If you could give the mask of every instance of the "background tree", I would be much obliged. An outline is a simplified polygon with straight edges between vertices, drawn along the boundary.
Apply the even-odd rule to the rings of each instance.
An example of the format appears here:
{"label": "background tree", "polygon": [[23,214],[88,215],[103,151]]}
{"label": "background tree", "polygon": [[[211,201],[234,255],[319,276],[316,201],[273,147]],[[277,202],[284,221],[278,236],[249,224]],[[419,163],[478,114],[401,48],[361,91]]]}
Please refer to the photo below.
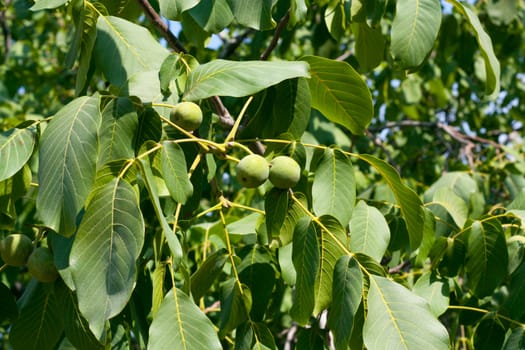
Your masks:
{"label": "background tree", "polygon": [[0,6],[3,44],[0,89],[0,300],[0,345],[8,349],[97,349],[101,348],[168,349],[449,349],[521,349],[525,343],[525,237],[525,164],[522,134],[525,111],[524,4],[518,1],[358,0],[160,0],[156,1],[2,0]]}

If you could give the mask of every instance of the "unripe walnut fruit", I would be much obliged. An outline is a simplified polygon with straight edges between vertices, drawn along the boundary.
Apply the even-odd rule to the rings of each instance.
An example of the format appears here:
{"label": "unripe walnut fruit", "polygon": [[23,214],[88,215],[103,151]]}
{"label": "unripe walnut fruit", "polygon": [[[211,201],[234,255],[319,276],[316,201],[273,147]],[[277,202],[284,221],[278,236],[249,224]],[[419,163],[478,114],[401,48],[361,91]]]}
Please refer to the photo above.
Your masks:
{"label": "unripe walnut fruit", "polygon": [[269,165],[267,161],[264,157],[255,154],[251,154],[241,159],[236,168],[238,181],[246,188],[254,188],[259,186],[265,182],[268,178],[269,174]]}
{"label": "unripe walnut fruit", "polygon": [[30,238],[25,235],[21,234],[12,234],[3,239],[0,243],[0,255],[2,259],[7,265],[16,266],[23,266],[26,264],[27,260],[33,249],[32,242]]}
{"label": "unripe walnut fruit", "polygon": [[53,256],[50,249],[46,247],[40,247],[35,249],[28,259],[27,264],[28,269],[32,276],[36,278],[39,282],[52,282],[56,280],[58,276],[58,272],[54,264]]}
{"label": "unripe walnut fruit", "polygon": [[198,104],[191,102],[181,102],[173,107],[170,113],[170,120],[174,123],[182,128],[187,131],[193,131],[200,127],[203,117],[202,111]]}
{"label": "unripe walnut fruit", "polygon": [[301,169],[298,163],[293,159],[287,156],[278,156],[272,160],[270,164],[269,179],[272,184],[277,188],[283,189],[287,189],[295,186],[299,181],[301,173]]}

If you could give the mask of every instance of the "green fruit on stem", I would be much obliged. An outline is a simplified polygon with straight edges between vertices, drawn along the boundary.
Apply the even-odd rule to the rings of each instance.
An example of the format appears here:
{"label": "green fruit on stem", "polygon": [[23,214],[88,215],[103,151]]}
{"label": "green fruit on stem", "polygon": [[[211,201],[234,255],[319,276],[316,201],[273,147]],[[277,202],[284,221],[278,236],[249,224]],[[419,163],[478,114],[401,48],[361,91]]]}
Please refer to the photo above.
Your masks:
{"label": "green fruit on stem", "polygon": [[46,247],[40,247],[35,249],[28,259],[27,264],[28,269],[32,276],[36,278],[39,282],[52,282],[56,280],[58,276],[58,272],[54,264],[53,256],[50,249]]}
{"label": "green fruit on stem", "polygon": [[12,234],[3,239],[0,243],[0,255],[2,259],[7,265],[16,266],[23,266],[26,264],[27,260],[33,249],[32,242],[30,238],[25,235],[21,234]]}
{"label": "green fruit on stem", "polygon": [[203,116],[201,108],[196,104],[192,102],[182,102],[173,107],[170,113],[170,120],[174,123],[182,128],[187,131],[194,131],[199,127],[202,122]]}
{"label": "green fruit on stem", "polygon": [[236,168],[237,172],[237,179],[244,187],[249,188],[254,188],[259,186],[265,182],[268,178],[269,174],[269,165],[267,161],[264,157],[255,154],[251,154],[241,159]]}
{"label": "green fruit on stem", "polygon": [[298,163],[293,159],[287,156],[278,156],[271,161],[270,165],[269,180],[276,188],[285,189],[291,188],[295,186],[299,181],[301,173],[301,169]]}

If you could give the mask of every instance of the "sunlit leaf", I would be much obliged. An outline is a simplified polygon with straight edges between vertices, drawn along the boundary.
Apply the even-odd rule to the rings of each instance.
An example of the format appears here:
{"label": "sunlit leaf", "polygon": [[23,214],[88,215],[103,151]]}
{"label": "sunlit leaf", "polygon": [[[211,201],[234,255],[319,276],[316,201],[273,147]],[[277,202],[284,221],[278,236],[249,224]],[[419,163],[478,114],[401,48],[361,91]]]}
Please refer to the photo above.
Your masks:
{"label": "sunlit leaf", "polygon": [[206,316],[193,302],[191,298],[178,289],[174,292],[172,288],[166,295],[163,302],[150,327],[149,334],[149,340],[147,348],[153,350],[177,349],[192,350],[200,350],[204,349],[217,350],[223,349],[212,323]]}
{"label": "sunlit leaf", "polygon": [[172,20],[179,20],[181,13],[190,9],[198,4],[200,0],[159,0],[160,10],[161,15],[167,19]]}
{"label": "sunlit leaf", "polygon": [[486,94],[493,98],[499,94],[500,88],[500,64],[495,54],[490,36],[484,30],[477,15],[471,10],[469,6],[456,0],[446,0],[449,2],[467,19],[471,26],[478,42],[485,65],[485,90]]}
{"label": "sunlit leaf", "polygon": [[350,222],[350,231],[351,235],[350,244],[350,249],[354,252],[360,252],[368,255],[380,262],[388,246],[390,238],[390,230],[387,222],[379,210],[374,207],[369,206],[363,201],[359,201],[353,212]]}
{"label": "sunlit leaf", "polygon": [[326,118],[335,123],[342,125],[356,135],[361,135],[369,124],[373,116],[373,108],[371,94],[365,82],[362,78],[348,63],[315,56],[306,56],[301,59],[309,63],[311,79],[309,81],[312,103],[312,107],[320,111]]}
{"label": "sunlit leaf", "polygon": [[230,24],[233,19],[233,14],[228,4],[227,0],[200,0],[198,4],[190,9],[188,12],[199,26],[205,31],[211,33],[218,33]]}
{"label": "sunlit leaf", "polygon": [[398,0],[396,3],[396,13],[392,23],[391,36],[391,48],[393,57],[400,64],[403,69],[409,69],[418,67],[423,61],[433,47],[438,34],[441,22],[441,5],[439,0]]}
{"label": "sunlit leaf", "polygon": [[22,129],[14,128],[1,133],[0,134],[0,164],[3,164],[0,168],[0,181],[2,181],[9,178],[19,171],[26,163],[32,154],[35,142],[35,136],[32,128],[26,128]]}
{"label": "sunlit leaf", "polygon": [[406,222],[410,240],[410,245],[413,250],[420,245],[422,239],[424,223],[424,213],[421,200],[415,192],[402,183],[400,176],[394,168],[384,161],[370,155],[362,154],[358,154],[357,157],[365,161],[371,165],[381,174],[392,190],[399,206],[402,214]]}
{"label": "sunlit leaf", "polygon": [[368,350],[383,350],[402,349],[419,350],[423,349],[430,350],[449,350],[449,337],[446,329],[431,312],[425,300],[411,292],[399,284],[381,276],[369,275],[370,285],[367,299],[368,311],[363,330],[364,342]]}
{"label": "sunlit leaf", "polygon": [[74,100],[61,109],[46,128],[40,140],[39,165],[39,190],[36,204],[38,214],[44,224],[60,234],[71,235],[75,230],[77,217],[91,189],[95,176],[98,147],[97,133],[101,118],[99,110],[99,99],[97,95],[93,97],[81,97]]}
{"label": "sunlit leaf", "polygon": [[424,298],[427,302],[433,315],[437,317],[444,313],[447,309],[449,305],[449,294],[450,294],[448,281],[437,277],[434,273],[428,272],[422,275],[417,281],[413,288],[414,293]]}
{"label": "sunlit leaf", "polygon": [[238,62],[218,59],[199,66],[190,73],[186,85],[184,99],[190,101],[194,101],[216,95],[221,96],[227,96],[240,97],[250,95],[276,84],[284,80],[299,77],[309,77],[308,66],[305,62],[275,61],[270,62],[266,61],[250,61]]}
{"label": "sunlit leaf", "polygon": [[438,204],[445,208],[451,216],[458,227],[461,229],[467,220],[468,216],[468,208],[466,203],[457,195],[449,188],[443,187],[435,191],[434,196],[432,203]]}
{"label": "sunlit leaf", "polygon": [[249,1],[239,0],[227,0],[230,6],[236,21],[241,25],[258,30],[267,30],[271,29],[275,26],[275,22],[272,17],[272,0]]}
{"label": "sunlit leaf", "polygon": [[314,179],[312,188],[313,206],[315,214],[319,216],[327,214],[333,216],[338,219],[341,224],[345,226],[349,223],[355,203],[356,195],[355,182],[352,164],[349,158],[339,150],[330,149],[326,149],[315,170]]}

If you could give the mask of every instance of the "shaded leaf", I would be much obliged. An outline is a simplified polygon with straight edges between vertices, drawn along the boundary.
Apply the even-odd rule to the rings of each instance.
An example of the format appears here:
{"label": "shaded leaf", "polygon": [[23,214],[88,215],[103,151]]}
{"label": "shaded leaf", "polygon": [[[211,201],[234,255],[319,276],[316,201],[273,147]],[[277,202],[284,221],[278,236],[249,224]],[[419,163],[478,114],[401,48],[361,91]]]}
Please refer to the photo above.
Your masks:
{"label": "shaded leaf", "polygon": [[505,329],[501,323],[496,319],[492,317],[486,317],[481,320],[477,326],[473,338],[473,342],[475,350],[486,350],[501,349],[502,346],[505,340]]}
{"label": "shaded leaf", "polygon": [[369,124],[373,116],[373,107],[371,95],[369,90],[361,76],[347,63],[314,56],[306,56],[301,59],[309,63],[311,79],[309,80],[309,84],[312,101],[312,107],[320,111],[326,118],[335,123],[342,125],[356,135],[362,135]]}
{"label": "shaded leaf", "polygon": [[270,62],[266,61],[248,61],[240,62],[217,59],[197,67],[189,74],[184,95],[184,99],[190,101],[194,101],[216,95],[221,96],[227,96],[240,97],[250,95],[276,84],[284,80],[299,77],[309,77],[307,64],[303,62],[275,61]]}
{"label": "shaded leaf", "polygon": [[274,187],[269,191],[265,194],[265,200],[264,204],[265,208],[266,227],[269,237],[279,236],[282,227],[287,216],[288,209],[289,203],[289,192],[285,190],[281,190]]}
{"label": "shaded leaf", "polygon": [[112,180],[95,189],[92,199],[87,208],[73,244],[70,256],[70,267],[77,292],[79,307],[84,317],[88,320],[90,328],[97,338],[101,336],[103,332],[105,321],[121,312],[127,303],[130,297],[135,284],[136,272],[136,261],[142,248],[144,240],[144,221],[140,209],[136,193],[129,183],[118,178]]}
{"label": "shaded leaf", "polygon": [[319,216],[327,214],[333,216],[338,219],[341,224],[345,226],[349,223],[355,203],[356,195],[356,187],[353,168],[350,159],[340,151],[328,148],[326,149],[315,170],[314,178],[312,188],[313,207],[315,214]]}
{"label": "shaded leaf", "polygon": [[522,327],[516,327],[508,334],[507,335],[505,342],[502,348],[502,350],[512,350],[521,349],[525,348],[525,329]]}
{"label": "shaded leaf", "polygon": [[449,350],[449,337],[446,329],[430,311],[428,305],[424,299],[414,294],[399,284],[381,276],[369,275],[370,285],[367,299],[368,311],[363,330],[364,342],[368,350],[386,349],[384,350],[401,349],[419,350],[423,349],[432,350]]}
{"label": "shaded leaf", "polygon": [[374,28],[370,28],[366,22],[352,24],[352,32],[354,33],[356,42],[355,45],[355,51],[356,57],[359,63],[360,72],[366,72],[370,71],[381,63],[384,59],[385,41],[380,27]]}
{"label": "shaded leaf", "polygon": [[233,19],[233,14],[228,4],[227,0],[200,0],[198,4],[190,9],[188,12],[199,26],[206,32],[214,33],[218,33],[230,24]]}
{"label": "shaded leaf", "polygon": [[435,191],[432,203],[438,204],[445,208],[451,216],[458,227],[461,229],[467,220],[468,216],[468,208],[466,203],[457,195],[450,188],[442,187]]}
{"label": "shaded leaf", "polygon": [[98,147],[97,133],[100,121],[99,102],[98,96],[77,98],[62,108],[54,117],[43,133],[40,141],[39,164],[39,189],[36,204],[38,214],[44,225],[59,233],[67,236],[72,234],[75,230],[77,217],[91,189],[95,176]]}
{"label": "shaded leaf", "polygon": [[494,290],[503,280],[507,273],[508,255],[504,233],[500,223],[495,219],[484,221],[475,221],[472,225],[468,233],[465,268],[467,273],[469,286],[477,297],[481,298],[491,294]]}
{"label": "shaded leaf", "polygon": [[4,283],[0,283],[0,323],[4,323],[7,320],[13,321],[17,318],[19,314],[18,309],[16,303],[15,297],[8,287]]}
{"label": "shaded leaf", "polygon": [[23,298],[19,300],[20,314],[18,318],[13,324],[9,334],[9,340],[14,349],[41,350],[54,349],[59,340],[64,330],[64,326],[61,309],[52,283],[41,283],[33,279],[25,290]]}
{"label": "shaded leaf", "polygon": [[160,14],[167,19],[172,20],[179,20],[181,13],[188,10],[195,6],[199,3],[199,0],[159,0]]}
{"label": "shaded leaf", "polygon": [[391,36],[391,49],[394,59],[400,64],[403,69],[409,69],[419,67],[432,48],[437,37],[441,22],[441,5],[439,0],[421,0],[417,1],[407,0],[398,0],[396,3],[396,13],[392,23]]}
{"label": "shaded leaf", "polygon": [[323,310],[329,307],[332,301],[332,293],[334,270],[336,264],[340,257],[348,251],[344,249],[347,239],[345,230],[337,220],[333,217],[326,215],[319,218],[323,226],[318,227],[317,231],[320,253],[320,261],[319,271],[316,278],[315,285],[315,305],[313,313],[317,315]]}
{"label": "shaded leaf", "polygon": [[222,283],[221,286],[222,292],[221,297],[220,331],[220,335],[223,336],[237,327],[248,319],[251,310],[252,298],[250,290],[244,285],[239,285],[238,281],[231,277],[230,279]]}
{"label": "shaded leaf", "polygon": [[361,303],[363,288],[363,275],[359,265],[353,257],[344,254],[337,262],[334,269],[332,296],[332,305],[329,312],[328,321],[328,326],[334,335],[335,349],[347,350],[350,341],[353,329],[354,317]]}
{"label": "shaded leaf", "polygon": [[220,249],[207,257],[197,270],[191,277],[191,286],[192,296],[196,301],[203,297],[217,278],[222,270],[228,258],[227,249]]}
{"label": "shaded leaf", "polygon": [[315,296],[314,285],[316,280],[316,276],[320,265],[320,257],[316,229],[312,224],[310,218],[305,217],[299,220],[295,229],[293,243],[292,259],[296,274],[295,298],[290,313],[292,317],[299,325],[307,325],[314,309],[315,301]]}
{"label": "shaded leaf", "polygon": [[172,288],[166,295],[163,302],[152,323],[149,332],[149,340],[147,348],[153,350],[178,349],[190,350],[215,349],[220,350],[222,347],[216,332],[211,322],[201,310],[192,302],[191,298],[178,289],[174,292]]}
{"label": "shaded leaf", "polygon": [[374,207],[369,206],[363,201],[359,201],[353,212],[350,222],[350,231],[351,235],[350,244],[350,249],[354,252],[359,252],[370,256],[379,262],[383,256],[388,246],[390,238],[390,230],[387,222],[379,210]]}

